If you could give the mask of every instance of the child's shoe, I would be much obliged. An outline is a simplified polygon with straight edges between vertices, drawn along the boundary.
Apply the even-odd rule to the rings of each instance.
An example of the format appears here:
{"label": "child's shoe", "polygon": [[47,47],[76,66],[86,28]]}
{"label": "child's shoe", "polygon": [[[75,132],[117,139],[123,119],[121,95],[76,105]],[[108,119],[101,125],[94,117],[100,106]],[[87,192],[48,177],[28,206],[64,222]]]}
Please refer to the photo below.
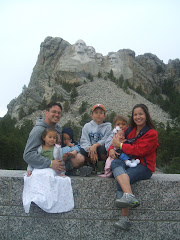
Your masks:
{"label": "child's shoe", "polygon": [[140,160],[138,159],[133,159],[131,161],[136,163],[137,164],[141,163],[140,162]]}
{"label": "child's shoe", "polygon": [[90,176],[93,170],[92,167],[88,166],[84,166],[78,169],[79,171],[79,176],[83,177],[87,177]]}
{"label": "child's shoe", "polygon": [[135,162],[131,162],[131,160],[126,160],[125,162],[126,166],[131,167],[136,167],[137,165],[137,163]]}

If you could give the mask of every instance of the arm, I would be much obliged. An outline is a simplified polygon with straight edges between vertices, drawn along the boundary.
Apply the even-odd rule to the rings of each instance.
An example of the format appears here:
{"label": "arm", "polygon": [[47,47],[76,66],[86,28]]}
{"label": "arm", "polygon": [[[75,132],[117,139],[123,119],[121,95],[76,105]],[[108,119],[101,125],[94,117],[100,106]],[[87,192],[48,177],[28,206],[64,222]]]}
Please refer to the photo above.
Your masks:
{"label": "arm", "polygon": [[41,135],[44,128],[38,128],[34,127],[31,132],[28,139],[24,152],[23,156],[25,161],[29,164],[34,168],[40,168],[38,169],[45,168],[46,168],[50,166],[51,162],[48,158],[43,157],[37,150],[40,145],[42,144]]}
{"label": "arm", "polygon": [[32,172],[33,171],[33,167],[32,166],[28,164],[27,171],[31,171]]}
{"label": "arm", "polygon": [[110,146],[111,146],[113,137],[113,133],[111,131],[111,134],[109,136],[105,141],[105,146],[107,152]]}
{"label": "arm", "polygon": [[91,144],[88,133],[88,129],[87,125],[85,125],[82,130],[82,136],[81,134],[80,144],[81,148],[83,148],[86,152],[90,151],[88,150],[91,145]]}
{"label": "arm", "polygon": [[114,149],[113,145],[110,145],[109,149],[107,151],[107,156],[109,156],[109,153],[111,149]]}
{"label": "arm", "polygon": [[69,141],[69,143],[67,143],[67,146],[71,147],[76,146],[74,144]]}
{"label": "arm", "polygon": [[71,148],[72,151],[77,151],[78,154],[80,151],[80,147],[79,149],[78,145],[76,145],[72,147]]}
{"label": "arm", "polygon": [[139,157],[147,155],[153,152],[157,148],[159,144],[158,143],[158,134],[156,130],[151,129],[144,135],[138,139],[132,145],[130,144],[124,144],[122,145],[122,149],[124,153],[132,155],[139,156]]}

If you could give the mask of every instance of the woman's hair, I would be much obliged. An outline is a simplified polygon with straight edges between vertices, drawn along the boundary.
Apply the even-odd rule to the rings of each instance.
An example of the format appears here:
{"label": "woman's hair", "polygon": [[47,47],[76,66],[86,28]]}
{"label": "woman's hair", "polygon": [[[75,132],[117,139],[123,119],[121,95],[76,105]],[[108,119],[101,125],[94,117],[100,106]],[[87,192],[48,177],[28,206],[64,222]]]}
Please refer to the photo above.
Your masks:
{"label": "woman's hair", "polygon": [[42,133],[41,137],[43,141],[44,144],[44,142],[43,138],[45,138],[48,133],[51,132],[55,132],[57,135],[57,131],[53,128],[49,127],[45,129]]}
{"label": "woman's hair", "polygon": [[128,125],[128,121],[127,118],[122,115],[116,115],[113,120],[114,127],[116,123],[119,119],[119,121],[123,121],[127,123]]}
{"label": "woman's hair", "polygon": [[131,127],[136,127],[136,125],[133,119],[134,110],[139,107],[143,110],[146,116],[146,123],[150,128],[155,129],[156,129],[156,128],[150,116],[148,108],[145,104],[137,104],[133,107],[132,111],[131,120],[130,118],[130,123]]}

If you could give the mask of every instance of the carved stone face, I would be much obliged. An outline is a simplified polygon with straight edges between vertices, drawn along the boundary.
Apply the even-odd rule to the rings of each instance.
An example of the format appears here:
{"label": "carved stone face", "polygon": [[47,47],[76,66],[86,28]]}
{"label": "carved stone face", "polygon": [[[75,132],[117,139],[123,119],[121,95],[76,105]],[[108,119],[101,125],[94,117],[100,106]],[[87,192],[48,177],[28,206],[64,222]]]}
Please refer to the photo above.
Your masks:
{"label": "carved stone face", "polygon": [[99,53],[96,54],[96,59],[99,65],[100,64],[101,64],[103,60],[103,55]]}
{"label": "carved stone face", "polygon": [[84,53],[86,48],[86,45],[84,41],[83,40],[80,40],[76,41],[76,42],[74,46],[75,52],[80,53]]}
{"label": "carved stone face", "polygon": [[111,66],[114,67],[116,67],[118,63],[118,58],[116,54],[114,53],[113,53],[109,55],[108,58],[109,61]]}
{"label": "carved stone face", "polygon": [[87,47],[87,53],[89,57],[94,59],[95,57],[95,50],[92,46],[88,46],[90,47]]}

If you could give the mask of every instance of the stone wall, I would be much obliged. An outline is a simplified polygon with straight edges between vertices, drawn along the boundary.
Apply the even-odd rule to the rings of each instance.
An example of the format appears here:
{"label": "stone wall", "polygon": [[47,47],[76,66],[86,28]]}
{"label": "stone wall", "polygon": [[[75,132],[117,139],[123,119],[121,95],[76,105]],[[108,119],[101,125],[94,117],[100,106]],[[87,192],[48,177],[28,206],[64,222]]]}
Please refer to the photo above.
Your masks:
{"label": "stone wall", "polygon": [[29,240],[33,239],[54,240],[58,239],[69,240],[80,240],[84,239],[89,240],[93,239],[102,240],[114,240],[118,239],[129,240],[145,240],[156,239],[161,240],[180,239],[180,175],[176,174],[172,175],[166,174],[154,174],[150,180],[142,181],[137,183],[132,186],[134,194],[141,200],[141,204],[139,208],[130,211],[130,219],[132,222],[132,228],[127,232],[120,230],[115,230],[113,223],[118,219],[120,212],[114,205],[116,194],[116,184],[113,178],[105,179],[96,176],[87,178],[72,177],[72,183],[75,201],[75,207],[73,211],[67,213],[57,214],[49,214],[44,212],[36,206],[31,206],[29,215],[25,213],[22,204],[23,176],[24,171],[16,171],[0,170],[0,239],[5,240]]}

